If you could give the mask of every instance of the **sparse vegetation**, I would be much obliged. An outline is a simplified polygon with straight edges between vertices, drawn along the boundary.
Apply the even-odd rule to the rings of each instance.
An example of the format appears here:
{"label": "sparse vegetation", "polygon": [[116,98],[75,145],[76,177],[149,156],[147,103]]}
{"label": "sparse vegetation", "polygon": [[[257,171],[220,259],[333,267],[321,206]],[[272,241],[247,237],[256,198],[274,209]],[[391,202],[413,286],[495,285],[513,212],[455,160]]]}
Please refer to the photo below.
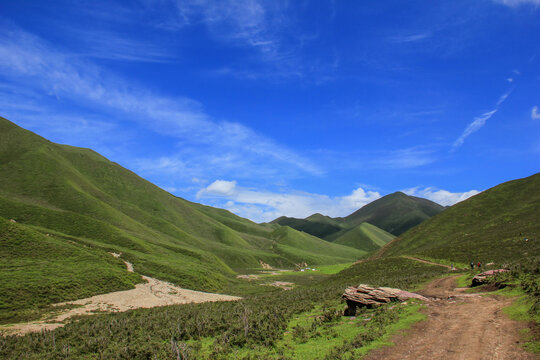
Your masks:
{"label": "sparse vegetation", "polygon": [[[191,304],[130,311],[125,313],[98,315],[82,319],[52,332],[35,333],[20,337],[10,336],[0,339],[0,356],[17,358],[24,354],[30,359],[51,359],[62,355],[63,349],[69,347],[71,356],[84,357],[94,353],[107,358],[145,358],[155,356],[162,358],[171,357],[171,339],[178,343],[188,343],[193,354],[208,348],[203,346],[211,341],[210,358],[229,357],[234,358],[240,349],[277,349],[277,345],[295,315],[312,311],[323,302],[334,304],[332,311],[340,309],[336,302],[346,286],[359,283],[372,283],[382,286],[390,286],[406,288],[446,272],[444,268],[420,263],[402,258],[391,258],[378,261],[368,261],[354,265],[318,284],[287,291],[280,290],[248,297],[238,302]],[[329,321],[336,315],[326,314]],[[53,347],[53,334],[57,346]],[[298,330],[300,337],[303,330]]]}

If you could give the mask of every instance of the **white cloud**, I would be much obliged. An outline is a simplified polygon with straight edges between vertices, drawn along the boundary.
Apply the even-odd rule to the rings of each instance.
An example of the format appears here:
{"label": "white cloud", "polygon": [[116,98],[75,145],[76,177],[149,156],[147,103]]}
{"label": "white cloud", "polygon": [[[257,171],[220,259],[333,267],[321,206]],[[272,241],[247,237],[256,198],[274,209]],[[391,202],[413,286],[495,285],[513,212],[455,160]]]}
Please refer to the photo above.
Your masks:
{"label": "white cloud", "polygon": [[456,148],[462,145],[467,137],[473,133],[477,131],[485,125],[486,121],[490,119],[490,118],[499,110],[495,109],[485,113],[480,116],[476,117],[473,122],[470,123],[459,138],[455,141],[453,147]]}
{"label": "white cloud", "polygon": [[320,213],[334,217],[348,215],[365,205],[381,197],[378,192],[367,191],[362,188],[357,188],[350,195],[332,197],[325,195],[295,191],[287,193],[256,190],[248,188],[237,186],[236,181],[229,181],[217,180],[209,186],[199,191],[198,198],[205,200],[211,205],[225,208],[239,215],[258,222],[270,221],[280,216],[303,218],[316,213]]}
{"label": "white cloud", "polygon": [[381,195],[377,192],[370,191],[366,191],[360,187],[356,189],[349,195],[344,196],[339,198],[339,201],[343,207],[350,210],[351,209],[355,210],[360,208],[369,203],[381,197]]}
{"label": "white cloud", "polygon": [[502,95],[501,96],[497,102],[496,104],[497,108],[506,100],[512,91],[513,90],[511,90],[507,92]]}
{"label": "white cloud", "polygon": [[532,5],[539,6],[540,4],[540,0],[492,0],[498,3],[508,6],[513,7],[514,7],[527,4]]}
{"label": "white cloud", "polygon": [[509,90],[500,97],[497,102],[495,109],[484,113],[473,120],[466,128],[458,139],[453,143],[452,151],[454,151],[463,144],[466,138],[483,127],[490,118],[498,111],[500,106],[504,103],[509,96],[513,90]]}
{"label": "white cloud", "polygon": [[[59,51],[44,41],[19,29],[0,27],[0,74],[18,87],[31,89],[40,94],[42,102],[70,102],[112,115],[106,117],[134,122],[154,132],[181,142],[182,148],[177,154],[156,159],[143,159],[134,163],[138,171],[178,173],[190,177],[205,177],[211,168],[213,176],[226,174],[233,169],[245,173],[252,171],[256,173],[275,172],[275,168],[282,168],[284,173],[296,172],[307,173],[314,175],[323,173],[319,167],[308,159],[239,123],[215,120],[206,113],[200,103],[189,98],[160,96],[110,73],[90,61]],[[194,163],[186,155],[197,154],[199,162]],[[23,98],[19,97],[18,106],[26,106]],[[36,106],[42,105],[37,101]]]}
{"label": "white cloud", "polygon": [[[374,191],[370,191],[360,187],[354,190],[350,194],[341,196],[333,196],[295,191],[285,192],[276,192],[252,189],[240,186],[234,181],[216,180],[209,186],[199,191],[198,198],[210,205],[224,208],[240,216],[259,222],[267,222],[282,216],[286,216],[298,218],[305,218],[315,213],[319,213],[333,217],[341,217],[346,216],[377,199],[381,198],[381,193]],[[479,193],[476,189],[464,192],[452,192],[431,187],[424,188],[416,187],[403,190],[406,194],[428,199],[445,206],[449,206],[455,204]]]}
{"label": "white cloud", "polygon": [[198,199],[204,196],[230,196],[234,194],[237,181],[216,180],[211,184],[197,193],[197,197]]}
{"label": "white cloud", "polygon": [[538,111],[538,106],[534,106],[531,111],[531,118],[536,120],[539,119],[540,119],[540,113]]}
{"label": "white cloud", "polygon": [[472,196],[476,195],[481,192],[476,190],[472,190],[465,192],[459,192],[453,193],[446,190],[442,190],[431,187],[421,189],[417,187],[408,189],[402,191],[408,195],[425,198],[444,206],[450,206],[467,199]]}

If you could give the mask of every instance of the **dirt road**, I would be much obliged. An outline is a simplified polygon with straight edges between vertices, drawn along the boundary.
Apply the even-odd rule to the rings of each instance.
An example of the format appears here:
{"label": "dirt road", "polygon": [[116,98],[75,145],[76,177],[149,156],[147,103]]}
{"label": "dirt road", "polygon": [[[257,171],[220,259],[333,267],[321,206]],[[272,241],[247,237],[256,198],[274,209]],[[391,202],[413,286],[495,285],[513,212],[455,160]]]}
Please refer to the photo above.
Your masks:
{"label": "dirt road", "polygon": [[432,299],[427,305],[426,312],[428,319],[415,325],[404,334],[398,334],[392,340],[396,346],[382,348],[372,352],[365,358],[370,360],[381,359],[430,359],[465,360],[508,359],[517,360],[538,359],[534,355],[526,352],[519,347],[519,331],[524,325],[510,319],[502,312],[502,308],[510,305],[512,299],[493,295],[484,296],[464,293],[462,289],[456,289],[455,277],[447,277],[432,282],[424,290],[419,293]]}
{"label": "dirt road", "polygon": [[[140,308],[149,308],[168,305],[220,301],[230,301],[239,300],[240,297],[189,290],[178,287],[170,283],[146,276],[142,276],[146,283],[136,285],[135,289],[108,293],[94,296],[89,298],[57,304],[59,306],[72,304],[80,306],[63,311],[43,320],[4,326],[0,326],[0,333],[21,335],[30,332],[45,330],[51,330],[65,325],[65,321],[76,315],[89,315],[98,312],[120,312]],[[133,272],[133,265],[125,260],[127,271]],[[121,254],[111,253],[115,257],[120,257]]]}

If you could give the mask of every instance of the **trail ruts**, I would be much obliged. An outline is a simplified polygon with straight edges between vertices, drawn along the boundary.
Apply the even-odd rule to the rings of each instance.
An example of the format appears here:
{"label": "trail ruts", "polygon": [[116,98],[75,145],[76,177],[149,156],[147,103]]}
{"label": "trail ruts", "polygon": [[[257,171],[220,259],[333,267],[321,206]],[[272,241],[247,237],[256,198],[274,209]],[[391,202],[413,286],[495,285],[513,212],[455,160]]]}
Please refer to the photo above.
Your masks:
{"label": "trail ruts", "polygon": [[525,352],[520,346],[519,331],[525,326],[510,319],[502,312],[502,308],[511,304],[512,299],[493,295],[481,296],[477,294],[469,294],[463,293],[462,289],[456,289],[455,277],[446,277],[430,283],[424,290],[419,292],[424,296],[432,298],[425,310],[428,319],[416,324],[404,334],[397,334],[393,339],[395,346],[381,348],[370,353],[366,358],[371,360],[380,359],[439,359],[456,360],[517,359],[522,360],[537,359],[536,355]]}

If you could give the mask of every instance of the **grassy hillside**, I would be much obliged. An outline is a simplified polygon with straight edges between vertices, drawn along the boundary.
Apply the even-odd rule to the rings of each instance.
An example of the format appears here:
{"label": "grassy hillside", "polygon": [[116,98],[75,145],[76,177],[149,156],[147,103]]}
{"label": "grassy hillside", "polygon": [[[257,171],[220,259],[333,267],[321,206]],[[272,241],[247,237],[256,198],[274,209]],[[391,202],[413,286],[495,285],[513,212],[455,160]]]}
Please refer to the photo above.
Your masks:
{"label": "grassy hillside", "polygon": [[[307,244],[304,236],[297,232],[287,234],[287,243],[277,243],[273,233],[276,226],[259,225],[226,211],[190,202],[172,195],[91,150],[52,143],[0,117],[0,218],[17,220],[17,225],[32,232],[37,243],[46,234],[53,235],[57,243],[68,242],[70,246],[85,249],[110,261],[108,251],[123,252],[122,257],[133,263],[136,272],[166,280],[187,288],[211,291],[223,290],[236,270],[260,267],[259,260],[280,267],[292,267],[300,258],[319,263],[347,262],[355,259],[363,253],[352,248],[347,254],[342,247],[319,240],[324,246],[315,245],[314,238]],[[109,280],[109,289],[122,289],[133,284],[124,280],[124,275],[96,270],[97,284]],[[3,227],[1,235],[7,243],[17,242],[15,237]],[[68,300],[61,294],[76,286],[75,282],[49,298]],[[52,256],[45,262],[59,268],[63,266],[58,258]],[[26,271],[21,267],[12,268],[15,277],[23,277]],[[101,292],[99,284],[95,289],[84,294]],[[101,262],[95,262],[97,268]]]}
{"label": "grassy hillside", "polygon": [[[331,243],[320,239],[309,234],[300,232],[288,226],[284,226],[279,228],[272,233],[272,237],[276,242],[275,247],[276,251],[289,258],[295,259],[297,263],[305,261],[310,265],[327,264],[336,264],[341,262],[344,258],[352,260],[357,259],[367,254],[368,252],[346,246]],[[315,256],[313,253],[320,254]]]}
{"label": "grassy hillside", "polygon": [[368,223],[363,223],[349,230],[345,230],[343,233],[337,233],[333,243],[349,246],[368,252],[372,252],[379,249],[395,238],[395,236],[375,226]]}
{"label": "grassy hillside", "polygon": [[289,227],[307,234],[318,237],[333,243],[347,246],[360,250],[365,254],[376,251],[396,237],[373,225],[367,223],[363,223],[357,226],[351,228],[335,219],[319,214],[315,214],[305,219],[288,218],[284,216],[272,221],[272,224],[278,224],[282,226]]}
{"label": "grassy hillside", "polygon": [[333,218],[319,214],[315,214],[305,219],[282,217],[276,219],[271,223],[291,227],[295,229],[335,243],[354,247],[363,251],[372,252],[383,246],[398,235],[419,224],[444,210],[444,207],[425,199],[413,197],[400,192],[396,192],[375,201],[363,207],[345,218]]}
{"label": "grassy hillside", "polygon": [[444,210],[442,206],[426,199],[409,196],[401,192],[397,192],[385,196],[368,204],[355,212],[344,218],[340,219],[345,225],[350,228],[361,224],[367,222],[397,236],[419,224]]}
{"label": "grassy hillside", "polygon": [[404,234],[384,248],[381,254],[388,256],[411,254],[440,259],[446,259],[457,262],[467,263],[471,261],[494,262],[501,264],[530,260],[540,261],[540,173],[529,177],[501,184],[453,206]]}
{"label": "grassy hillside", "polygon": [[[525,263],[536,259],[536,267],[519,286],[525,286],[537,299],[538,287],[539,226],[538,222],[540,173],[528,178],[505,183],[454,206],[404,234],[402,238],[387,244],[378,256],[359,262],[317,283],[300,285],[289,291],[275,289],[234,302],[189,304],[86,317],[53,331],[1,338],[0,357],[11,358],[52,359],[69,356],[76,358],[131,358],[136,359],[177,357],[179,349],[188,353],[190,358],[207,359],[268,358],[272,359],[295,358],[359,358],[366,348],[386,334],[388,327],[419,309],[412,301],[403,307],[393,304],[373,310],[362,310],[356,319],[340,317],[343,307],[340,297],[345,287],[362,283],[413,290],[428,280],[448,274],[448,269],[400,257],[407,254],[463,262],[469,259],[460,257],[461,252],[488,255],[498,262]],[[331,244],[291,228],[273,225],[263,229],[270,231],[269,240],[276,256],[290,256],[279,253],[290,248],[312,248],[323,255],[345,257],[346,247],[325,247]],[[25,231],[19,238],[34,236],[43,237],[40,231],[4,221],[1,225],[13,231]],[[211,208],[200,210],[219,215],[220,223],[235,220],[233,216]],[[528,246],[513,240],[516,232],[529,238]],[[367,224],[354,227],[355,232],[363,228],[378,231],[376,227]],[[111,271],[121,265],[110,256]],[[255,227],[245,234],[256,237],[259,228]],[[311,275],[303,273],[296,276],[307,278]],[[514,274],[523,277],[523,271]]]}
{"label": "grassy hillside", "polygon": [[0,279],[0,323],[22,321],[34,317],[44,305],[67,300],[73,300],[116,290],[133,288],[134,284],[142,281],[141,276],[126,271],[123,262],[101,250],[89,247],[81,247],[67,239],[48,234],[44,234],[29,227],[0,218]]}
{"label": "grassy hillside", "polygon": [[328,217],[329,221],[321,215],[317,214],[304,219],[291,218],[283,216],[271,222],[283,226],[287,226],[323,239],[333,234],[342,230],[342,226],[337,222]]}

